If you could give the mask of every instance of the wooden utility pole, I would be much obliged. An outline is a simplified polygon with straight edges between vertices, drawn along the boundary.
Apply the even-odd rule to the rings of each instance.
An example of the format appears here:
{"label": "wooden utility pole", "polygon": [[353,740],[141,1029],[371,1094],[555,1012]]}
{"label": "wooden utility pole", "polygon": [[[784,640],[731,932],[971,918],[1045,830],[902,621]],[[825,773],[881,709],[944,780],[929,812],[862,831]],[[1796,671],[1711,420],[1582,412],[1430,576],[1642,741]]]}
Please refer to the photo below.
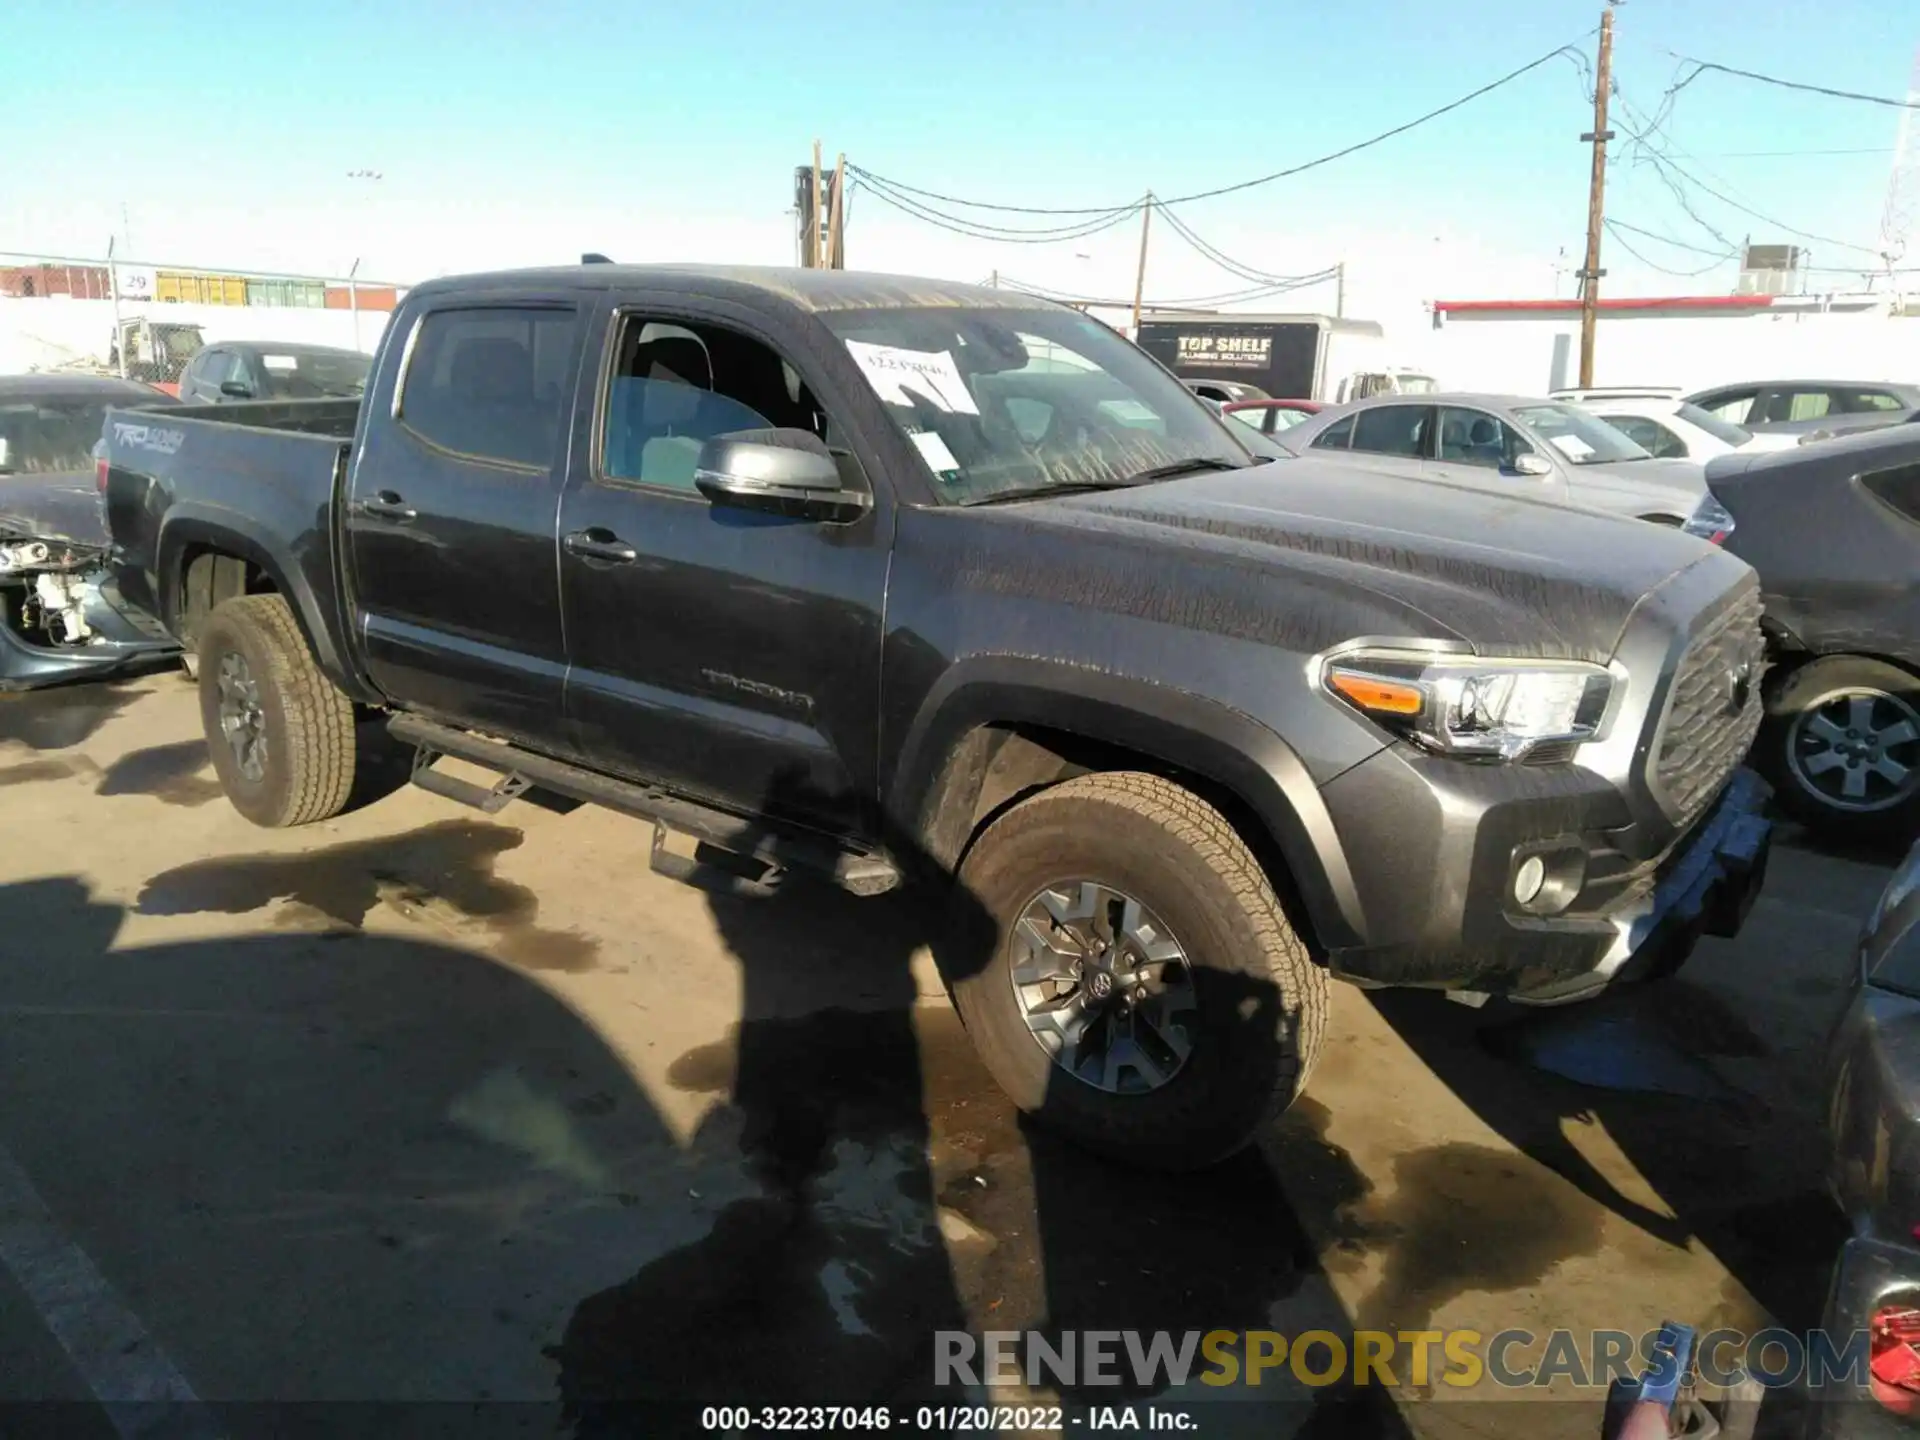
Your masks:
{"label": "wooden utility pole", "polygon": [[1613,31],[1613,8],[1617,0],[1609,0],[1601,19],[1596,66],[1594,128],[1581,138],[1592,145],[1592,161],[1585,266],[1580,270],[1582,305],[1579,384],[1584,389],[1593,385],[1599,279],[1606,273],[1600,266],[1604,208],[1606,146],[1613,133],[1607,129]]}
{"label": "wooden utility pole", "polygon": [[811,268],[819,268],[821,264],[820,230],[822,197],[821,167],[822,145],[820,139],[813,141],[812,190],[806,249],[806,265]]}
{"label": "wooden utility pole", "polygon": [[1150,220],[1154,204],[1153,194],[1148,191],[1143,206],[1143,222],[1132,312],[1132,323],[1134,334],[1137,340],[1140,325],[1144,291],[1144,281]]}
{"label": "wooden utility pole", "polygon": [[842,152],[837,158],[833,176],[826,264],[827,268],[844,269],[844,202],[845,156]]}

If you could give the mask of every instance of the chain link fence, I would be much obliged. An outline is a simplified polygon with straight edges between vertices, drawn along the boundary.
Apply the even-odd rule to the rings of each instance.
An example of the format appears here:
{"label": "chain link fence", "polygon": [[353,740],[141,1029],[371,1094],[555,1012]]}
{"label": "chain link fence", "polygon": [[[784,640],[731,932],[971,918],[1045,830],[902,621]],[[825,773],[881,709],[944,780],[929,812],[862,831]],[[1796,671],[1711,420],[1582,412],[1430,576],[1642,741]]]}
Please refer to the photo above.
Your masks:
{"label": "chain link fence", "polygon": [[43,371],[112,374],[174,389],[187,362],[204,346],[217,340],[316,344],[370,351],[408,286],[356,276],[322,276],[243,271],[98,258],[0,252],[0,372]]}

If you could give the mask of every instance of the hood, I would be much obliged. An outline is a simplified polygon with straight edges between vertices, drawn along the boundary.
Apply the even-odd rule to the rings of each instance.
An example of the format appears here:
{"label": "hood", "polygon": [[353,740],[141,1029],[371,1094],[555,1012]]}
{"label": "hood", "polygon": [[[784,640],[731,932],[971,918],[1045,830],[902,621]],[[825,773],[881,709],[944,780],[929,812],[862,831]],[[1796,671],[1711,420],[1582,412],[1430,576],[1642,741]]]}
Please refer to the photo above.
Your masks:
{"label": "hood", "polygon": [[1597,497],[1608,497],[1621,509],[1651,508],[1662,513],[1689,515],[1705,492],[1705,469],[1700,462],[1681,459],[1648,459],[1569,466],[1574,503],[1594,505]]}
{"label": "hood", "polygon": [[62,473],[0,475],[0,536],[64,541],[87,547],[107,548],[110,540],[94,473]]}
{"label": "hood", "polygon": [[[1724,566],[1731,586],[1746,567],[1707,542],[1646,522],[1530,499],[1508,498],[1410,482],[1347,463],[1306,457],[1233,471],[976,512],[1055,529],[1094,532],[1150,551],[1150,562],[1131,566],[1138,583],[1103,580],[1100,592],[1118,607],[1220,632],[1234,632],[1308,652],[1363,635],[1462,641],[1479,652],[1604,661],[1612,657],[1630,614],[1641,599],[1683,571],[1701,564]],[[1169,546],[1181,553],[1179,566],[1164,564]]]}

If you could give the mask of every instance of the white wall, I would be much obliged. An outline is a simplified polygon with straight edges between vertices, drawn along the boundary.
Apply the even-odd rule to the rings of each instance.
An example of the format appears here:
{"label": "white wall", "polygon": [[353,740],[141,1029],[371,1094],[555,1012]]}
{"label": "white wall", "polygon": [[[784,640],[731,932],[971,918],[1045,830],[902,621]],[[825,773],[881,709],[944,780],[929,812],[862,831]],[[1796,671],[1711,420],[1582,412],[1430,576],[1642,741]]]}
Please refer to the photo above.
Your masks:
{"label": "white wall", "polygon": [[[1871,314],[1761,313],[1601,316],[1596,336],[1594,383],[1599,386],[1668,385],[1688,390],[1752,379],[1803,377],[1851,380],[1920,381],[1920,318]],[[1574,316],[1511,313],[1448,315],[1427,350],[1443,387],[1535,395],[1578,383],[1579,320]]]}
{"label": "white wall", "polygon": [[[0,374],[15,373],[88,357],[104,360],[114,333],[113,302],[47,297],[22,299],[0,296]],[[389,317],[386,312],[360,311],[357,335],[352,311],[272,306],[216,306],[189,304],[150,304],[144,311],[156,320],[200,324],[209,343],[224,340],[253,340],[318,343],[372,352]],[[141,307],[123,303],[121,315],[130,318],[143,312]]]}

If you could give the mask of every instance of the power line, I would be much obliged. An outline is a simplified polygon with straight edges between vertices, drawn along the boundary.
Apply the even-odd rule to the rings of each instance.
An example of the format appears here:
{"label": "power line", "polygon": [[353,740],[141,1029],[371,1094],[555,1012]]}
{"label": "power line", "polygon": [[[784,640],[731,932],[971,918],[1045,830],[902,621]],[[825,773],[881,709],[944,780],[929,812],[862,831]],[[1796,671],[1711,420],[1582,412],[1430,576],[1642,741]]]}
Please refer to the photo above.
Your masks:
{"label": "power line", "polygon": [[[1677,270],[1654,261],[1633,246],[1621,232],[1625,227],[1610,219],[1603,219],[1602,224],[1621,247],[1647,267],[1661,273],[1680,278],[1696,278],[1722,268],[1732,256],[1722,255],[1709,264],[1692,270]],[[1665,237],[1653,236],[1657,239]]]}
{"label": "power line", "polygon": [[[1672,98],[1686,82],[1682,82],[1666,92],[1661,106],[1651,118],[1620,96],[1621,107],[1643,127],[1637,133],[1629,132],[1637,151],[1653,165],[1683,210],[1705,231],[1722,244],[1732,248],[1730,240],[1696,213],[1681,188],[1683,182],[1752,218],[1798,238],[1878,257],[1880,252],[1876,249],[1796,227],[1758,210],[1707,184],[1672,158],[1675,152],[1684,154],[1665,129],[1665,112],[1670,110]],[[1650,139],[1656,134],[1665,134],[1667,148],[1665,152],[1655,148]]]}
{"label": "power line", "polygon": [[1698,254],[1714,256],[1722,260],[1739,258],[1736,250],[1715,250],[1695,245],[1609,216],[1605,222],[1609,229],[1621,229],[1640,236]]}
{"label": "power line", "polygon": [[[1262,271],[1233,259],[1207,241],[1176,215],[1156,202],[1156,207],[1172,229],[1198,253],[1228,273],[1256,285],[1287,284],[1306,277],[1296,275],[1284,276]],[[1331,273],[1333,266],[1324,271],[1312,273]]]}
{"label": "power line", "polygon": [[996,243],[1047,244],[1078,240],[1116,226],[1138,214],[1145,200],[1097,220],[1051,230],[1018,230],[1006,227],[980,227],[970,225],[883,189],[870,177],[864,177],[867,192],[891,207],[935,227],[971,238]]}
{"label": "power line", "polygon": [[1709,152],[1704,154],[1716,158],[1788,158],[1863,155],[1889,155],[1894,153],[1894,147],[1869,147]]}
{"label": "power line", "polygon": [[[1161,208],[1238,192],[1294,176],[1370,148],[1441,117],[1512,82],[1558,58],[1570,57],[1584,64],[1584,57],[1575,47],[1577,41],[1556,48],[1454,100],[1391,129],[1303,163],[1248,180],[1160,200]],[[965,208],[1025,214],[1111,216],[1124,206],[1085,207],[1034,207],[965,199],[904,184],[850,164],[849,170],[869,180],[922,199]]]}
{"label": "power line", "polygon": [[1667,51],[1675,59],[1695,67],[1694,71],[1673,87],[1674,91],[1689,85],[1703,73],[1714,72],[1733,76],[1781,88],[1833,98],[1907,110],[1920,109],[1920,102],[1900,100],[1807,83],[1792,81]]}
{"label": "power line", "polygon": [[[1172,298],[1156,298],[1145,303],[1152,308],[1185,308],[1250,302],[1329,282],[1335,277],[1338,267],[1330,267],[1322,272],[1294,278],[1286,283],[1214,295]],[[998,278],[1003,287],[1066,304],[1099,306],[1106,308],[1131,309],[1132,299],[1115,299],[1073,294],[1023,281],[1002,273]]]}

